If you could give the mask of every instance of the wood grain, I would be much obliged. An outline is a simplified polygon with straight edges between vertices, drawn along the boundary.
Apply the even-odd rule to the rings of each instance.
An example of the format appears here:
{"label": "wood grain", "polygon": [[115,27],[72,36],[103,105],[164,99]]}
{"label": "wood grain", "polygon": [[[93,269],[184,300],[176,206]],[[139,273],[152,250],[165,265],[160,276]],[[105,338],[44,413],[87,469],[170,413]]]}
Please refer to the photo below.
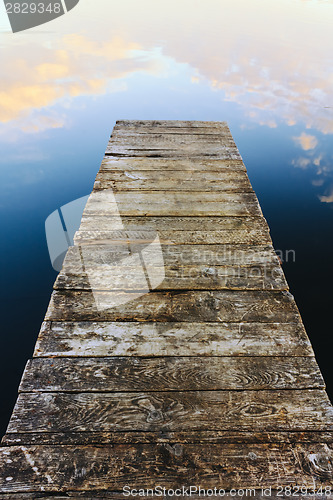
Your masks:
{"label": "wood grain", "polygon": [[135,444],[166,443],[171,444],[178,443],[197,444],[198,448],[212,444],[257,444],[261,443],[268,444],[276,444],[293,445],[296,443],[325,443],[333,447],[333,432],[329,431],[280,431],[274,432],[232,431],[207,431],[198,430],[194,431],[150,431],[102,432],[98,431],[94,432],[48,432],[10,433],[6,434],[2,441],[2,446],[29,445],[101,445],[124,444]]}
{"label": "wood grain", "polygon": [[94,186],[94,190],[111,189],[115,191],[125,190],[156,191],[172,190],[185,191],[207,191],[212,192],[219,191],[242,192],[253,192],[249,179],[245,172],[226,170],[217,172],[179,171],[170,172],[166,171],[159,172],[150,170],[146,171],[134,171],[115,172],[103,171],[98,174]]}
{"label": "wood grain", "polygon": [[267,223],[263,217],[205,217],[204,221],[201,217],[131,217],[125,216],[121,218],[115,217],[87,215],[82,218],[80,228],[76,234],[74,241],[78,244],[86,243],[90,240],[96,240],[95,244],[100,240],[105,241],[109,240],[114,241],[121,239],[145,241],[151,241],[153,231],[155,239],[157,233],[161,244],[180,244],[186,245],[195,244],[228,244],[267,245],[272,244]]}
{"label": "wood grain", "polygon": [[[103,489],[78,492],[79,491],[70,491],[66,489],[66,493],[63,493],[64,496],[59,496],[52,493],[51,494],[39,492],[33,493],[20,493],[17,495],[13,494],[7,495],[0,495],[0,500],[13,499],[17,500],[28,499],[33,499],[33,500],[41,498],[49,500],[64,500],[70,497],[73,500],[79,500],[83,498],[87,498],[90,500],[102,499],[123,500],[124,496],[123,491],[101,490]],[[247,495],[254,499],[267,500],[267,495],[269,490],[269,498],[273,500],[286,500],[290,499],[290,495],[285,495],[281,493],[281,490],[267,489],[264,488],[262,493],[262,488],[256,489],[251,489],[247,488],[243,490],[239,489],[243,496]],[[309,493],[301,495],[302,499],[307,500],[323,500],[323,493],[321,492],[319,486],[319,493],[317,494],[313,492],[312,488],[309,488]],[[235,498],[235,492],[233,488],[223,494],[223,498],[230,500]],[[170,493],[166,490],[166,494],[164,495],[163,491],[158,495],[161,500],[170,500]],[[149,491],[147,495],[141,492],[140,499],[151,500],[152,491]],[[195,500],[207,499],[207,495],[198,495],[194,494],[190,497]],[[177,497],[179,498],[186,498],[189,496],[185,494]],[[300,491],[301,487],[294,486],[296,491]]]}
{"label": "wood grain", "polygon": [[191,430],[224,430],[267,431],[289,430],[298,431],[333,431],[333,409],[325,391],[315,389],[311,390],[215,391],[96,393],[73,393],[51,392],[23,393],[19,394],[7,431],[19,433],[32,432],[37,429],[41,432],[125,431],[130,430],[147,431],[168,430],[172,431]]}
{"label": "wood grain", "polygon": [[166,133],[170,131],[173,133],[179,133],[183,134],[188,132],[192,134],[199,133],[215,133],[219,134],[224,133],[230,134],[230,130],[226,121],[193,121],[189,120],[187,121],[165,120],[118,120],[113,129],[112,134],[121,132],[125,133],[134,131],[136,134],[143,133],[159,132]]}
{"label": "wood grain", "polygon": [[215,156],[228,159],[229,158],[242,159],[230,133],[225,127],[223,133],[214,135],[204,134],[197,134],[194,136],[191,134],[156,133],[144,134],[119,133],[116,129],[112,136],[106,150],[106,154],[134,156],[187,156]]}
{"label": "wood grain", "polygon": [[[220,266],[160,266],[149,263],[149,275],[161,277],[158,284],[154,285],[154,290],[278,290],[288,290],[288,286],[285,280],[283,272],[279,265],[236,266],[232,267]],[[93,264],[87,264],[83,257],[81,266],[66,266],[58,276],[54,288],[59,289],[115,291],[122,290],[129,292],[141,290],[147,287],[147,277],[140,263],[133,261],[132,266],[128,261],[122,262],[107,263],[103,265]]]}
{"label": "wood grain", "polygon": [[[173,247],[159,245],[154,243],[157,234],[151,233],[150,244],[139,244],[135,237],[138,233],[118,233],[119,240],[103,245],[76,246],[69,248],[61,271],[55,283],[55,289],[100,290],[123,290],[132,291],[147,288],[147,278],[155,290],[206,290],[210,289],[243,290],[288,290],[283,272],[273,248],[260,246],[256,247],[204,246],[189,247],[177,245],[175,253]],[[224,265],[212,265],[214,249],[219,255],[214,257]]]}
{"label": "wood grain", "polygon": [[237,150],[237,147],[230,133],[225,129],[223,133],[213,135],[204,133],[194,135],[190,134],[169,133],[165,134],[157,131],[143,134],[138,134],[134,132],[126,132],[114,131],[110,139],[107,149],[116,145],[137,148],[168,149],[177,149],[181,152],[185,149],[191,151],[199,151],[202,155],[210,146],[221,147],[225,147]]}
{"label": "wood grain", "polygon": [[134,231],[146,230],[167,231],[171,232],[178,231],[205,231],[207,234],[214,231],[224,231],[228,232],[234,230],[269,232],[269,228],[267,222],[262,216],[258,217],[218,217],[205,217],[187,216],[183,217],[179,216],[160,216],[156,217],[150,216],[137,217],[127,216],[123,216],[121,220],[121,228],[118,221],[115,217],[109,216],[105,217],[91,215],[87,216],[83,215],[80,226],[80,230],[99,230],[103,231],[107,230],[112,231],[122,229]]}
{"label": "wood grain", "polygon": [[[165,244],[160,245],[156,240],[156,232],[150,232],[150,247],[152,251],[148,253],[152,263],[160,261],[159,251],[161,251],[164,264],[168,266],[186,266],[190,265],[198,266],[201,264],[208,266],[240,266],[263,265],[277,265],[279,261],[273,247],[269,245],[213,245],[199,244],[194,246],[185,244],[176,246]],[[127,232],[124,234],[116,232],[117,237],[124,236],[123,243],[118,245],[117,243],[101,244],[96,243],[87,247],[80,248],[80,246],[69,247],[66,257],[65,264],[81,263],[81,252],[84,252],[85,260],[86,263],[105,263],[119,261],[134,254],[136,252],[143,252],[147,247],[147,243],[140,243],[140,238],[136,241],[133,234]],[[129,238],[124,237],[128,234]]]}
{"label": "wood grain", "polygon": [[[268,445],[261,444],[239,445],[212,445],[198,449],[197,445],[187,445],[177,446],[156,444],[152,445],[122,446],[37,446],[4,448],[0,450],[0,465],[3,471],[0,481],[0,487],[3,492],[18,492],[42,491],[59,493],[66,490],[91,491],[97,489],[118,491],[128,484],[141,488],[160,486],[171,488],[199,483],[206,488],[217,486],[224,489],[254,487],[274,487],[285,485],[304,485],[310,488],[332,483],[332,469],[330,465],[332,458],[332,450],[324,444]],[[8,481],[8,477],[14,478]]]}
{"label": "wood grain", "polygon": [[[120,500],[124,499],[123,491],[95,490],[79,492],[66,490],[65,496],[52,495],[50,496],[46,493],[21,493],[17,495],[11,494],[10,498],[15,500],[28,499],[33,499],[33,500],[41,498],[49,500],[64,500],[70,497],[73,500],[79,500],[82,498],[87,498],[90,500],[95,500],[100,498],[105,499]],[[248,494],[254,499],[267,500],[267,491],[265,488],[263,494],[261,488],[257,489],[247,489],[247,494],[245,488],[243,495]],[[290,499],[290,495],[281,494],[280,490],[269,490],[269,497],[273,500],[285,500]],[[302,499],[307,500],[323,500],[323,493],[314,493],[309,488],[309,494],[302,494]],[[234,490],[229,490],[222,497],[229,500],[236,498]],[[196,495],[194,494],[190,497],[194,500],[207,499],[207,495]],[[162,500],[169,500],[171,495],[166,491],[165,496],[162,491],[159,497]],[[141,492],[140,499],[151,499],[151,491],[146,495]],[[9,496],[0,494],[0,500],[6,500]],[[177,498],[187,498],[187,495],[182,495]]]}
{"label": "wood grain", "polygon": [[132,192],[121,191],[113,193],[112,189],[111,190],[95,191],[90,195],[84,211],[84,215],[117,215],[142,216],[149,215],[154,216],[159,215],[164,216],[168,215],[175,216],[201,216],[257,216],[261,215],[261,209],[254,193],[240,193],[216,192],[212,198],[211,193],[195,191],[197,192],[165,191],[137,192],[135,195],[135,204]]}
{"label": "wood grain", "polygon": [[[213,245],[222,244],[265,245],[272,243],[268,231],[246,230],[232,230],[212,231],[208,232],[204,230],[191,231],[183,230],[175,231],[177,230],[167,231],[159,230],[153,233],[152,230],[143,230],[111,231],[90,230],[88,231],[81,230],[76,233],[74,239],[74,245],[122,243],[125,239],[129,244],[142,243],[151,243],[152,237],[156,238],[157,234],[161,244],[178,245],[193,245],[208,244]],[[112,227],[112,222],[110,217],[107,221]],[[104,219],[104,217],[97,217],[94,219]],[[99,227],[98,221],[94,227]]]}
{"label": "wood grain", "polygon": [[109,155],[113,157],[149,157],[153,158],[158,157],[167,157],[172,158],[176,157],[195,158],[211,158],[231,160],[235,159],[242,160],[237,148],[232,148],[228,145],[225,146],[211,145],[205,148],[205,152],[204,154],[202,148],[194,149],[190,146],[181,150],[178,147],[168,148],[149,147],[145,148],[138,144],[135,148],[124,146],[120,141],[119,145],[113,144],[107,148],[106,155]]}
{"label": "wood grain", "polygon": [[178,357],[141,358],[133,357],[84,358],[75,359],[71,358],[48,359],[42,358],[30,360],[27,365],[18,392],[90,392],[177,391],[181,387],[182,391],[207,390],[231,390],[296,389],[326,388],[314,357],[245,357],[241,358],[213,357],[208,360],[202,357]]}
{"label": "wood grain", "polygon": [[133,128],[136,130],[141,129],[158,128],[158,129],[166,127],[176,129],[182,130],[183,132],[184,128],[189,128],[194,131],[201,128],[206,129],[215,129],[219,131],[226,129],[230,132],[228,125],[226,121],[210,121],[188,120],[117,120],[115,125],[114,130],[123,129],[121,130],[126,130],[129,128]]}
{"label": "wood grain", "polygon": [[117,292],[99,292],[54,290],[45,319],[53,321],[148,321],[171,322],[175,321],[196,322],[228,322],[299,323],[299,314],[292,295],[284,291],[199,291],[153,292],[147,293],[143,291],[141,296],[135,293]]}
{"label": "wood grain", "polygon": [[167,171],[171,172],[178,171],[182,172],[187,176],[189,172],[196,171],[208,171],[217,172],[221,170],[229,169],[234,172],[239,171],[246,171],[245,165],[241,159],[219,159],[200,157],[202,158],[193,158],[189,159],[185,158],[142,158],[138,157],[128,158],[117,158],[108,156],[104,156],[100,169],[101,174],[105,171],[138,171],[142,170],[163,171]]}
{"label": "wood grain", "polygon": [[313,356],[313,351],[302,324],[254,323],[178,323],[96,322],[57,322],[53,321],[43,323],[36,345],[34,356],[39,357],[88,356],[92,357],[105,356],[254,356]]}

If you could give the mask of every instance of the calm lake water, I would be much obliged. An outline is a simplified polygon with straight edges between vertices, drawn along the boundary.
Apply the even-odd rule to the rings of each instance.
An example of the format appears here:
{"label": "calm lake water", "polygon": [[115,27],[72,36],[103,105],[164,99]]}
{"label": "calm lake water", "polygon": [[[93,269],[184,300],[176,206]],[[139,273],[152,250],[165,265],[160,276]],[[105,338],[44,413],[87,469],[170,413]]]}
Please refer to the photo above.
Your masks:
{"label": "calm lake water", "polygon": [[294,250],[296,257],[283,265],[291,291],[295,296],[332,400],[333,396],[333,376],[331,356],[331,314],[333,271],[332,259],[333,241],[333,36],[333,0],[193,0],[143,1],[82,0],[70,13],[44,26],[12,35],[2,2],[0,8],[1,76],[0,80],[1,216],[1,333],[0,392],[1,396],[0,435],[4,433],[16,396],[16,392],[25,363],[31,355],[49,300],[56,273],[51,267],[45,237],[44,220],[57,208],[90,192],[116,119],[226,120],[247,166],[250,178],[270,227],[275,248],[281,251]]}

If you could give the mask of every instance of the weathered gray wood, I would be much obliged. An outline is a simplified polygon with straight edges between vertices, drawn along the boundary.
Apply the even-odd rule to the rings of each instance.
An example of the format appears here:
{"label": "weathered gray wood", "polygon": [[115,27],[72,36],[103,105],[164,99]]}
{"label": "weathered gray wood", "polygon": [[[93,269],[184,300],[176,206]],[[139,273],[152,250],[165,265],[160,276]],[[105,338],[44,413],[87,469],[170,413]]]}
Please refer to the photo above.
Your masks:
{"label": "weathered gray wood", "polygon": [[[54,495],[50,496],[46,493],[20,493],[19,495],[11,494],[0,495],[0,500],[12,499],[16,500],[27,499],[37,499],[41,498],[49,500],[64,500],[70,498],[73,500],[79,500],[83,498],[87,498],[91,500],[95,500],[99,498],[117,500],[124,500],[124,496],[123,491],[118,491],[92,490],[89,492],[78,492],[66,490],[66,496],[62,496]],[[261,489],[248,489],[241,489],[237,490],[237,495],[245,497],[245,495],[253,499],[263,500],[267,500],[268,490],[270,500],[290,500],[290,491],[288,490],[286,495],[281,493],[281,490]],[[318,494],[310,487],[307,495],[305,490],[301,495],[301,486],[294,486],[294,490],[290,490],[296,495],[297,491],[303,500],[322,500],[328,497],[323,494],[324,489],[317,489]],[[232,489],[223,493],[223,498],[228,500],[235,499],[236,491]],[[169,495],[167,489],[165,496],[162,490],[157,497],[162,500],[170,500],[172,491]],[[152,498],[152,494],[150,490],[145,494],[141,491],[139,499],[147,500]],[[194,494],[190,498],[196,500],[207,499],[207,494],[198,495]],[[188,498],[189,495],[185,493],[177,496],[177,498]],[[216,494],[219,494],[218,489]],[[213,493],[209,492],[210,496]]]}
{"label": "weathered gray wood", "polygon": [[109,323],[101,322],[85,322],[81,323],[65,322],[44,322],[37,341],[34,356],[40,357],[51,356],[93,356],[210,356],[313,356],[313,351],[302,324],[254,323],[159,323],[113,322]]}
{"label": "weathered gray wood", "polygon": [[[20,393],[0,453],[0,492],[7,492],[10,498],[62,497],[123,498],[121,491],[125,484],[145,487],[199,484],[204,487],[257,488],[256,498],[266,498],[260,487],[272,487],[271,498],[290,498],[288,492],[279,496],[278,485],[314,486],[328,484],[333,492],[333,409],[323,388],[324,384],[294,300],[286,290],[287,285],[270,240],[268,228],[235,143],[225,122],[123,121],[117,122],[75,241],[77,246],[69,250],[38,339],[33,360],[28,362],[20,388]],[[314,498],[307,490],[302,498]],[[231,491],[224,497],[235,498]]]}
{"label": "weathered gray wood", "polygon": [[[195,248],[186,246],[177,246],[175,253],[173,247],[166,246],[162,247],[154,243],[155,233],[151,233],[151,244],[131,244],[130,241],[136,241],[130,232],[119,234],[122,238],[112,244],[99,245],[77,246],[69,248],[62,270],[58,276],[55,285],[55,289],[100,290],[106,290],[110,291],[121,290],[133,291],[147,288],[147,279],[153,280],[155,290],[163,290],[214,289],[241,290],[245,289],[252,290],[288,290],[284,275],[275,253],[272,247],[248,247],[240,246],[236,248],[228,246],[196,246]],[[210,255],[215,251],[220,254],[214,258],[221,260],[224,265],[207,265],[215,259]],[[195,260],[194,265],[190,260]],[[125,239],[127,233],[129,238]]]}
{"label": "weathered gray wood", "polygon": [[74,241],[78,244],[82,242],[86,243],[90,240],[96,240],[95,244],[100,240],[108,240],[115,241],[121,239],[129,240],[133,239],[145,242],[152,241],[152,232],[154,232],[154,239],[158,233],[160,243],[179,244],[235,244],[258,245],[272,244],[267,223],[263,217],[205,217],[205,220],[201,217],[135,217],[112,217],[91,215],[82,217],[81,224]]}
{"label": "weathered gray wood", "polygon": [[231,266],[278,265],[279,261],[273,247],[269,245],[265,246],[261,245],[209,245],[203,244],[199,245],[172,245],[164,244],[160,245],[156,240],[156,232],[150,232],[150,244],[148,248],[146,243],[141,243],[139,238],[137,241],[130,232],[121,233],[115,232],[116,237],[123,236],[123,240],[119,239],[107,244],[96,244],[82,247],[78,246],[70,247],[68,250],[65,261],[66,265],[72,263],[81,264],[83,253],[86,264],[95,263],[101,264],[106,263],[121,262],[121,260],[144,250],[149,250],[148,255],[152,264],[160,262],[160,251],[162,255],[164,264],[168,266],[198,266],[201,264],[208,266]]}
{"label": "weathered gray wood", "polygon": [[223,184],[225,183],[238,181],[244,183],[244,186],[250,186],[250,191],[252,191],[247,172],[243,170],[233,170],[229,167],[225,168],[220,167],[217,171],[200,171],[191,169],[177,170],[171,172],[166,169],[161,171],[149,169],[145,170],[141,169],[135,170],[132,169],[128,170],[125,168],[120,171],[116,169],[114,170],[100,170],[97,174],[96,181],[105,182],[113,182],[117,184],[123,183],[131,185],[139,181],[139,189],[145,189],[146,186],[144,181],[154,183],[151,189],[156,190],[161,182],[165,183],[174,181],[181,185],[185,182],[209,183],[213,191],[215,184],[221,184],[223,189]]}
{"label": "weathered gray wood", "polygon": [[194,131],[201,128],[208,129],[215,129],[219,131],[226,129],[230,130],[226,121],[210,121],[188,120],[117,120],[115,125],[114,130],[121,129],[135,128],[136,130],[139,128],[146,128],[148,129],[153,127],[154,129],[162,127],[174,128],[182,130],[185,128],[190,128]]}
{"label": "weathered gray wood", "polygon": [[[117,500],[124,500],[124,495],[123,491],[97,490],[78,492],[66,490],[66,496],[58,496],[53,494],[50,496],[46,493],[21,493],[17,495],[13,494],[8,494],[0,495],[0,500],[12,499],[16,500],[27,499],[37,499],[42,498],[46,500],[64,500],[70,498],[73,500],[79,500],[83,498],[87,498],[91,500],[95,500],[99,498]],[[287,495],[281,493],[281,490],[261,489],[241,489],[237,490],[238,496],[249,496],[253,499],[263,500],[267,500],[268,491],[270,500],[290,500],[290,493],[288,489]],[[322,500],[326,498],[322,490],[318,489],[319,493],[315,493],[311,487],[307,495],[305,491],[301,495],[301,486],[295,486],[293,492],[299,492],[299,496],[304,500]],[[236,494],[234,489],[224,493],[222,498],[229,500],[234,499]],[[162,500],[170,500],[170,494],[167,489],[165,496],[162,490],[157,496]],[[152,494],[149,490],[146,495],[141,490],[139,499],[151,500]],[[207,494],[198,495],[194,494],[190,498],[196,500],[207,499]],[[177,496],[177,498],[188,498],[189,495],[185,493]],[[209,492],[210,496],[213,493]]]}
{"label": "weathered gray wood", "polygon": [[149,215],[154,216],[158,215],[185,216],[207,216],[257,216],[261,215],[261,209],[254,193],[240,193],[218,192],[212,197],[211,193],[203,192],[156,191],[135,193],[135,203],[132,192],[121,191],[113,193],[111,189],[110,190],[94,191],[90,196],[88,200],[84,211],[84,215],[118,215],[140,216]]}
{"label": "weathered gray wood", "polygon": [[106,154],[115,157],[160,157],[179,158],[183,157],[188,158],[211,158],[231,160],[235,159],[242,160],[242,158],[236,147],[232,149],[229,145],[223,146],[210,145],[204,149],[205,153],[202,152],[202,148],[194,149],[190,146],[186,148],[180,149],[177,147],[165,149],[163,148],[155,148],[149,147],[145,148],[138,145],[136,148],[123,146],[120,141],[119,145],[113,143],[113,144],[107,147]]}
{"label": "weathered gray wood", "polygon": [[134,292],[105,292],[71,291],[55,290],[52,295],[45,319],[55,321],[148,321],[171,322],[175,321],[196,322],[261,322],[265,323],[288,322],[298,323],[300,319],[298,311],[292,295],[288,292],[282,291],[221,291],[155,292],[146,293],[146,290],[139,296]]}
{"label": "weathered gray wood", "polygon": [[218,171],[228,169],[234,172],[237,171],[246,171],[245,165],[241,159],[225,159],[203,158],[205,157],[188,159],[186,158],[142,158],[138,157],[130,158],[113,158],[109,156],[105,156],[100,167],[100,172],[107,171],[137,171],[141,170],[166,171],[181,171],[187,176],[188,172],[197,171]]}
{"label": "weathered gray wood", "polygon": [[134,132],[122,132],[118,130],[111,135],[107,150],[115,146],[128,147],[136,149],[147,148],[166,150],[171,149],[176,151],[176,157],[179,152],[186,150],[191,152],[198,151],[200,155],[205,153],[205,151],[211,147],[218,148],[226,148],[237,151],[237,147],[230,133],[226,132],[212,135],[208,134],[195,134],[197,135],[187,134],[171,133],[165,134],[162,132],[153,132],[149,134],[137,134]]}
{"label": "weathered gray wood", "polygon": [[140,171],[116,172],[103,171],[98,174],[94,186],[94,190],[111,189],[115,191],[125,190],[156,191],[160,190],[195,191],[207,191],[212,192],[219,191],[242,192],[254,192],[247,175],[242,171],[233,172],[229,170],[225,170],[220,172],[206,172],[190,171],[186,172],[178,171],[174,171],[170,177],[170,172],[166,171],[159,172],[155,171],[144,171]]}
{"label": "weathered gray wood", "polygon": [[[283,272],[279,265],[264,265],[231,267],[221,266],[208,267],[204,265],[200,266],[160,266],[149,263],[149,275],[162,277],[153,290],[282,290],[289,290]],[[54,289],[115,291],[124,290],[128,292],[141,290],[147,287],[147,278],[140,262],[132,264],[119,262],[100,264],[86,263],[84,257],[81,264],[65,266],[55,282]]]}
{"label": "weathered gray wood", "polygon": [[[228,152],[238,152],[235,142],[230,134],[217,134],[213,135],[205,134],[198,134],[194,136],[191,134],[175,134],[171,133],[167,134],[159,133],[142,134],[128,133],[120,133],[115,131],[110,140],[106,150],[106,154],[116,148],[134,149],[141,151],[142,149],[146,150],[161,150],[163,155],[166,152],[173,151],[176,156],[181,156],[185,151],[195,156],[206,155],[213,147],[213,151],[225,150]],[[139,156],[144,156],[144,153]]]}
{"label": "weathered gray wood", "polygon": [[21,491],[26,492],[37,490],[58,493],[65,490],[90,491],[96,489],[121,490],[124,485],[132,484],[139,488],[155,487],[159,485],[171,488],[199,483],[204,488],[215,487],[227,489],[253,487],[274,487],[294,484],[317,488],[321,485],[331,485],[332,477],[332,450],[324,444],[298,444],[294,446],[254,444],[246,445],[212,445],[198,449],[197,445],[171,446],[167,445],[109,446],[98,447],[88,446],[49,446],[14,447],[10,450],[5,448],[0,450],[0,465],[3,469],[0,486],[3,492]]}
{"label": "weathered gray wood", "polygon": [[182,431],[178,432],[170,431],[157,431],[153,432],[149,431],[103,432],[67,432],[63,433],[49,432],[7,433],[2,440],[2,446],[29,445],[70,445],[74,444],[85,445],[133,444],[166,443],[183,443],[203,445],[208,446],[213,443],[218,444],[257,444],[262,443],[267,445],[270,443],[290,444],[301,443],[325,443],[333,446],[333,432],[307,431],[283,431],[271,432],[231,431],[208,431],[197,430],[193,431]]}
{"label": "weathered gray wood", "polygon": [[269,232],[269,228],[267,222],[262,216],[258,217],[234,217],[230,216],[224,217],[201,217],[189,216],[185,217],[177,216],[157,216],[159,217],[145,216],[140,217],[123,216],[120,222],[117,217],[108,216],[106,217],[92,215],[88,216],[83,215],[80,226],[80,230],[88,230],[113,231],[121,229],[133,231],[149,230],[166,231],[171,233],[175,231],[203,231],[207,234],[216,231],[223,231],[227,232],[235,230],[244,231],[257,231],[261,233]]}
{"label": "weathered gray wood", "polygon": [[148,431],[167,430],[173,431],[190,430],[216,430],[276,431],[285,429],[296,431],[333,431],[333,409],[325,391],[315,389],[311,390],[213,391],[97,393],[75,393],[71,394],[58,392],[38,393],[23,393],[19,394],[7,431],[17,433],[32,432],[37,429],[41,432],[125,431],[130,430]]}
{"label": "weathered gray wood", "polygon": [[106,151],[107,155],[145,156],[192,157],[198,157],[202,156],[207,157],[214,157],[226,159],[242,159],[230,133],[217,134],[213,135],[202,134],[198,134],[194,136],[190,134],[165,134],[161,133],[141,134],[119,134],[116,130],[108,144]]}
{"label": "weathered gray wood", "polygon": [[189,132],[192,134],[199,133],[215,133],[220,134],[224,132],[230,134],[230,130],[226,121],[196,121],[189,120],[185,121],[171,120],[118,120],[113,129],[112,134],[115,132],[122,132],[133,131],[136,133],[149,133],[158,131],[164,133],[169,130],[173,133],[177,132],[182,134]]}
{"label": "weathered gray wood", "polygon": [[[256,230],[234,230],[212,231],[208,232],[199,230],[195,231],[188,231],[184,230],[174,231],[159,231],[154,233],[154,237],[158,236],[161,244],[183,245],[212,244],[230,244],[263,245],[272,244],[269,232],[260,232]],[[150,243],[152,240],[152,231],[142,229],[139,231],[98,231],[85,231],[81,230],[76,233],[74,239],[74,243],[78,245],[93,244],[101,244],[120,243],[125,240],[131,244],[136,243]],[[111,216],[105,225],[109,222],[112,226]],[[97,217],[94,219],[104,219],[104,217]]]}
{"label": "weathered gray wood", "polygon": [[252,390],[275,389],[301,389],[326,388],[314,357],[245,357],[241,358],[219,357],[212,357],[208,360],[202,357],[179,357],[139,358],[133,357],[85,358],[74,359],[70,358],[48,359],[42,358],[30,360],[27,365],[18,392],[86,392],[165,391],[178,390],[180,386],[183,391],[191,390]]}
{"label": "weathered gray wood", "polygon": [[228,126],[197,127],[185,126],[181,128],[163,125],[165,126],[126,126],[124,127],[116,125],[112,132],[111,138],[120,138],[124,136],[135,136],[144,135],[148,136],[153,135],[178,135],[182,136],[187,135],[194,137],[198,135],[203,135],[207,137],[213,136],[214,137],[219,137],[223,136],[228,138],[232,137]]}

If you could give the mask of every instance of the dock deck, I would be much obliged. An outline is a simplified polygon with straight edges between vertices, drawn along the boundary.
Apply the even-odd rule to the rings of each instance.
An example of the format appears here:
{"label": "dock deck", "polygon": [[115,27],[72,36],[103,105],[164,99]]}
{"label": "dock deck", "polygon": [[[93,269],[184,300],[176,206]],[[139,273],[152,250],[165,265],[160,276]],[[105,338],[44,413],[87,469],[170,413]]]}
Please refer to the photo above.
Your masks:
{"label": "dock deck", "polygon": [[[225,490],[225,498],[245,496],[244,489],[256,489],[256,497],[287,498],[327,498],[333,491],[333,410],[307,334],[272,245],[268,226],[226,122],[148,121],[118,121],[114,129],[73,245],[68,251],[39,334],[33,358],[28,362],[20,385],[18,399],[0,449],[0,498],[126,498],[130,490],[162,488],[177,490],[195,488]],[[192,497],[204,496],[205,491],[193,490]],[[163,491],[162,498],[172,496],[172,492]],[[140,497],[153,496],[145,490]]]}

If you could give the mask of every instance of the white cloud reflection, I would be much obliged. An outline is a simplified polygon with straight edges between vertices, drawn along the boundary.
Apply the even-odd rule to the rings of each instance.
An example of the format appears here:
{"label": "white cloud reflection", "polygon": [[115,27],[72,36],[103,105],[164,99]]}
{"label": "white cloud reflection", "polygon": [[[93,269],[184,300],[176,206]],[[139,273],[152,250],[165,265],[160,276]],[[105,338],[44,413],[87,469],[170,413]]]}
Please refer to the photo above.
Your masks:
{"label": "white cloud reflection", "polygon": [[332,182],[333,172],[333,162],[327,151],[323,150],[323,152],[319,154],[311,148],[303,149],[307,150],[308,156],[301,156],[292,160],[291,164],[295,167],[308,171],[311,176],[316,176],[311,181],[312,186],[316,188],[320,188],[320,191],[324,194],[316,194],[319,200],[324,203],[333,203],[333,186]]}
{"label": "white cloud reflection", "polygon": [[[160,63],[153,57],[144,59],[137,57],[135,52],[140,46],[117,37],[105,42],[95,42],[82,35],[68,35],[60,38],[52,49],[38,47],[35,43],[31,44],[29,54],[23,54],[21,45],[16,45],[3,54],[2,71],[6,73],[0,84],[0,121],[7,124],[14,121],[23,132],[38,132],[51,128],[63,127],[65,123],[64,117],[55,116],[54,110],[50,111],[51,107],[60,101],[64,102],[83,95],[89,95],[94,96],[108,92],[113,92],[126,90],[126,86],[122,79],[136,71],[145,71],[151,73],[158,73],[160,69]],[[37,111],[43,114],[37,117],[32,115]]]}
{"label": "white cloud reflection", "polygon": [[[112,2],[105,0],[80,2],[75,11],[48,24],[53,31],[43,33],[44,27],[37,28],[29,33],[16,34],[14,39],[4,35],[0,39],[3,55],[0,90],[0,121],[8,125],[13,122],[26,133],[65,125],[65,118],[48,112],[58,102],[70,102],[81,95],[90,96],[125,90],[127,78],[139,71],[156,76],[163,74],[177,80],[177,64],[187,64],[193,73],[189,83],[204,83],[221,95],[217,99],[217,106],[223,100],[236,103],[241,109],[245,120],[273,128],[282,122],[291,126],[298,124],[326,133],[333,133],[332,96],[333,75],[331,68],[333,9],[333,1],[276,0],[208,0],[204,2],[197,0],[162,0],[158,2],[154,0]],[[315,140],[304,134],[298,140],[304,150],[313,149]],[[167,63],[170,59],[174,61],[173,68]],[[36,119],[36,112],[43,115]]]}
{"label": "white cloud reflection", "polygon": [[325,195],[319,196],[320,201],[326,203],[333,203],[333,185],[330,187],[328,195]]}
{"label": "white cloud reflection", "polygon": [[318,141],[316,137],[312,135],[307,134],[303,132],[300,136],[296,137],[293,137],[294,141],[301,146],[304,151],[315,149],[318,144]]}

